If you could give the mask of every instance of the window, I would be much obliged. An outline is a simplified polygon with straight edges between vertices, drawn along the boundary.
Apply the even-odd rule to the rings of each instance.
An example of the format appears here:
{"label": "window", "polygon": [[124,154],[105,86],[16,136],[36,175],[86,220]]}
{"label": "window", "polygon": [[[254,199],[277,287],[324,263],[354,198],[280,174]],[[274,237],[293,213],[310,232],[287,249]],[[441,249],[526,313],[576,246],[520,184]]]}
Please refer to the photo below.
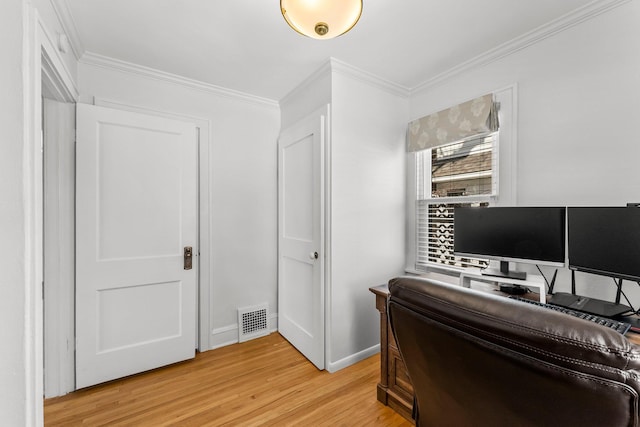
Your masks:
{"label": "window", "polygon": [[415,266],[417,270],[424,270],[430,266],[453,267],[485,267],[488,261],[453,256],[454,208],[462,206],[487,206],[497,196],[498,142],[498,132],[491,134],[415,152],[416,191],[415,214],[416,245]]}
{"label": "window", "polygon": [[[487,125],[484,131],[481,124],[462,134],[456,130],[470,127],[462,126],[463,118],[458,120],[456,129],[449,125],[460,111],[465,112],[462,116],[469,118],[468,112],[472,110],[473,101],[439,111],[409,122],[407,136],[407,219],[406,272],[417,273],[435,268],[440,269],[459,270],[465,267],[486,265],[485,261],[458,258],[453,256],[453,211],[456,206],[485,205],[506,206],[517,206],[516,192],[518,179],[517,170],[517,122],[516,118],[517,84],[493,91],[493,99],[496,107],[494,119],[499,115],[499,126]],[[416,105],[432,105],[433,99],[417,98]],[[423,111],[432,111],[426,106]]]}

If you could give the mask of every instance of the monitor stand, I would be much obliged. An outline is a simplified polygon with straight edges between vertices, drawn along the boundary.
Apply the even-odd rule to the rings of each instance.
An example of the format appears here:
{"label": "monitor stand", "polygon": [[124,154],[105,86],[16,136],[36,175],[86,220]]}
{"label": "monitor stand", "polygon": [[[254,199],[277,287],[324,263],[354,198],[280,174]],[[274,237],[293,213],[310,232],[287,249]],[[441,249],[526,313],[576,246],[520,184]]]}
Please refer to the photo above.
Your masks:
{"label": "monitor stand", "polygon": [[482,275],[507,278],[522,280],[526,280],[526,272],[521,272],[509,270],[509,261],[500,261],[500,270],[492,269],[486,269],[481,272]]}

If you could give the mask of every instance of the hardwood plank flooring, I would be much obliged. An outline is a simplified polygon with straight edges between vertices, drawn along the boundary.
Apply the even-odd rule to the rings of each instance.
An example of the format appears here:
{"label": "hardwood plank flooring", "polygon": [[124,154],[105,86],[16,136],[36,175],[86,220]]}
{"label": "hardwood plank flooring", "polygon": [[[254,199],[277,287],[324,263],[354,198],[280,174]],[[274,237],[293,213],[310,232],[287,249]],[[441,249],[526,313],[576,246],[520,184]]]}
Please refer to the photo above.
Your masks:
{"label": "hardwood plank flooring", "polygon": [[45,426],[319,426],[366,426],[405,427],[413,424],[376,400],[376,385],[379,380],[380,356],[376,355],[333,374],[318,370],[309,362],[279,334],[274,333],[269,336],[198,354],[195,359],[78,391],[65,396],[46,400],[44,408]]}

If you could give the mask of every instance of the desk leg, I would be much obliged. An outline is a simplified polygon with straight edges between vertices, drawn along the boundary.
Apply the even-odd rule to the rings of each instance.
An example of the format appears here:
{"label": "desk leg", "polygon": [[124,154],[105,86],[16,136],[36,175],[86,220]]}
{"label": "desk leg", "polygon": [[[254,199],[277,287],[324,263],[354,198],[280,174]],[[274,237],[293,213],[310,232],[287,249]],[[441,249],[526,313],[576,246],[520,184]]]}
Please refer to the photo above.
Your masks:
{"label": "desk leg", "polygon": [[376,307],[380,313],[380,342],[381,356],[380,365],[381,369],[380,376],[380,381],[377,385],[377,400],[386,405],[388,404],[388,396],[387,392],[388,388],[388,328],[387,302],[387,298],[380,295],[376,295]]}

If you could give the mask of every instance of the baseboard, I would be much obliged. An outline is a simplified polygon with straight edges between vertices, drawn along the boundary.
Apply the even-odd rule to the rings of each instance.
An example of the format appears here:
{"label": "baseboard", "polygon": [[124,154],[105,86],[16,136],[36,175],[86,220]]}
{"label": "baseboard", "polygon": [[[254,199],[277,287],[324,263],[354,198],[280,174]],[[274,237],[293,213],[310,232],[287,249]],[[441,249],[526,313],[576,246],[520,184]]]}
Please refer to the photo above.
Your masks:
{"label": "baseboard", "polygon": [[[334,362],[328,362],[326,365],[326,370],[331,373],[336,372],[347,367],[359,362],[380,352],[380,343]],[[234,324],[212,330],[210,342],[211,346],[209,350],[219,348],[238,343],[238,324]],[[270,334],[278,331],[277,325],[278,315],[275,313],[268,316],[268,326]]]}
{"label": "baseboard", "polygon": [[326,368],[328,372],[332,373],[352,365],[363,360],[380,352],[380,343],[369,348],[363,350],[359,352],[346,357],[335,362],[328,362]]}
{"label": "baseboard", "polygon": [[[235,324],[229,325],[219,328],[214,329],[211,331],[210,342],[210,347],[208,350],[219,348],[238,343],[238,325],[236,322]],[[269,333],[278,332],[277,324],[278,316],[276,312],[269,315],[267,320]]]}

